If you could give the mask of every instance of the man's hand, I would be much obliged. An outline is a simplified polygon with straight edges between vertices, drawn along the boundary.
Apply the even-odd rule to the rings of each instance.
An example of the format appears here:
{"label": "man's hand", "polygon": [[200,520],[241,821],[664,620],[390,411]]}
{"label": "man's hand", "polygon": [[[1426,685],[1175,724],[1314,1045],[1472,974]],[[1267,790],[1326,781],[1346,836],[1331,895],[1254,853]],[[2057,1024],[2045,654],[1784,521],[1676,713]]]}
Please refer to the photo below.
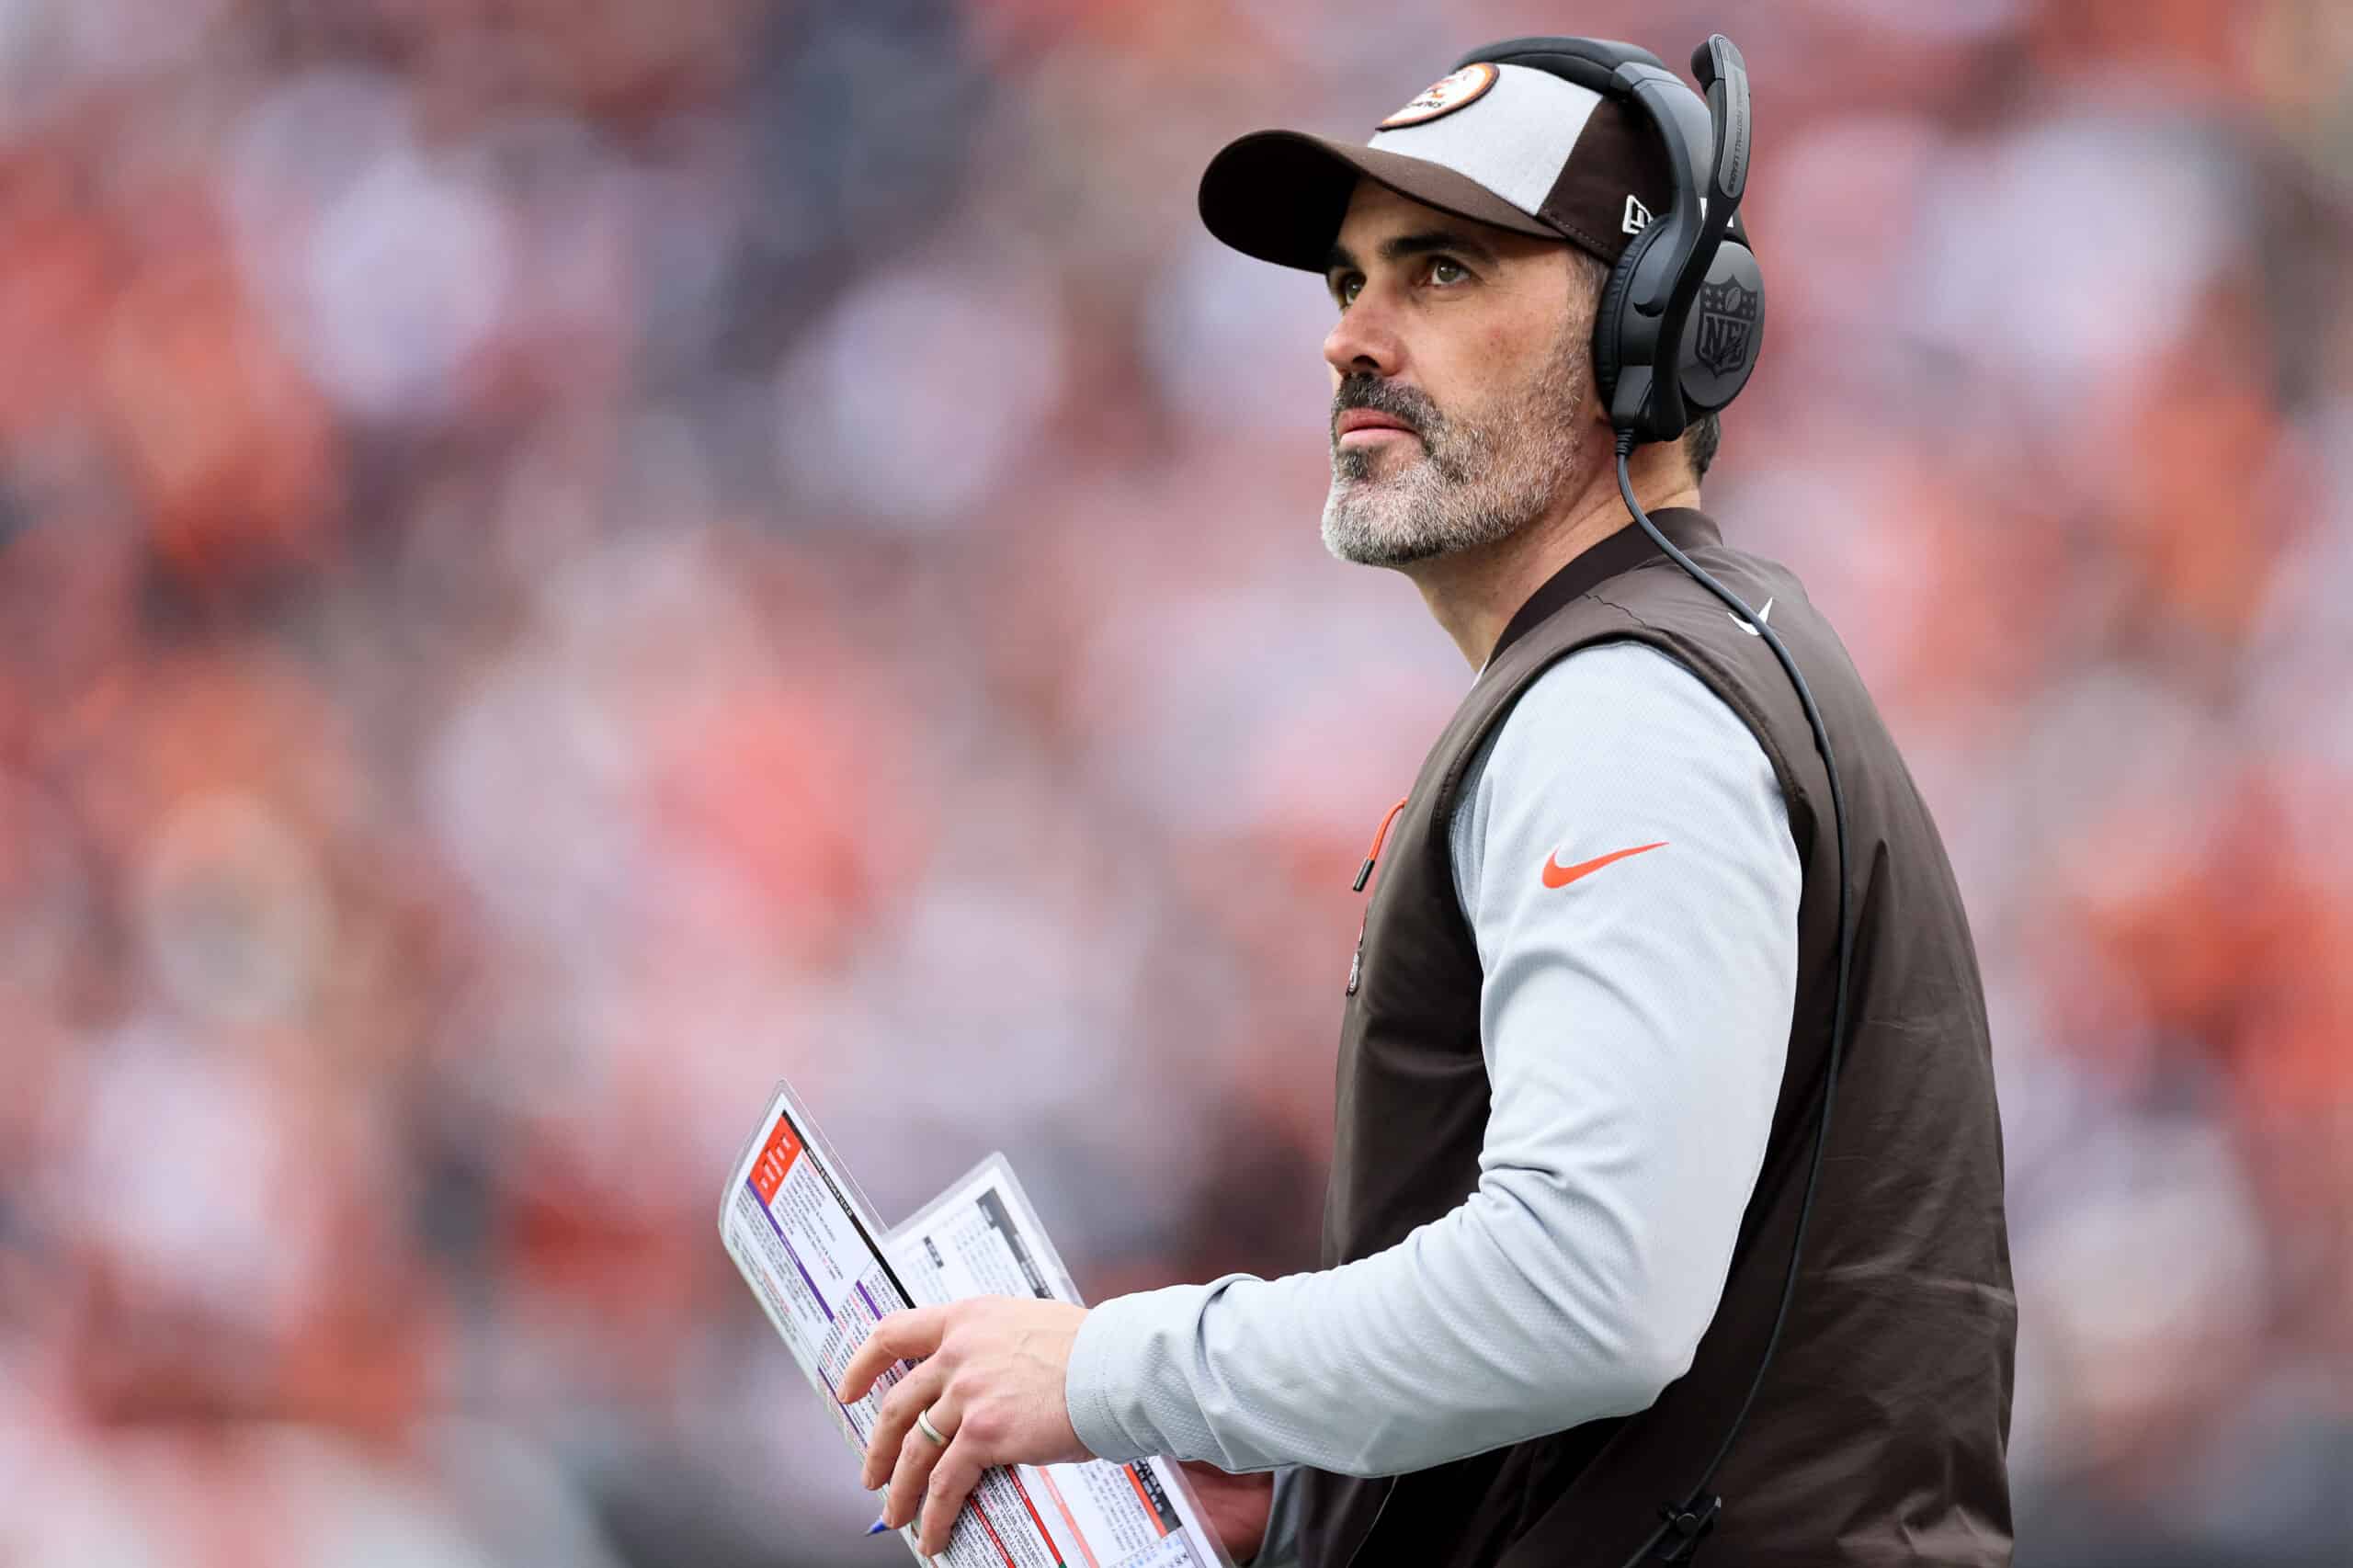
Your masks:
{"label": "man's hand", "polygon": [[1274,1480],[1272,1471],[1238,1474],[1227,1472],[1202,1461],[1178,1461],[1190,1482],[1214,1535],[1229,1553],[1239,1561],[1247,1561],[1261,1552],[1269,1519]]}
{"label": "man's hand", "polygon": [[[845,1404],[858,1402],[893,1360],[920,1362],[883,1397],[867,1452],[862,1483],[870,1489],[890,1483],[881,1515],[894,1528],[902,1528],[922,1511],[921,1551],[928,1557],[944,1551],[957,1514],[986,1468],[1011,1463],[1045,1464],[1089,1459],[1068,1418],[1064,1390],[1067,1365],[1086,1309],[1064,1303],[999,1297],[979,1298],[894,1313],[882,1319],[853,1357],[835,1392]],[[920,1413],[947,1441],[937,1443],[915,1425]]]}

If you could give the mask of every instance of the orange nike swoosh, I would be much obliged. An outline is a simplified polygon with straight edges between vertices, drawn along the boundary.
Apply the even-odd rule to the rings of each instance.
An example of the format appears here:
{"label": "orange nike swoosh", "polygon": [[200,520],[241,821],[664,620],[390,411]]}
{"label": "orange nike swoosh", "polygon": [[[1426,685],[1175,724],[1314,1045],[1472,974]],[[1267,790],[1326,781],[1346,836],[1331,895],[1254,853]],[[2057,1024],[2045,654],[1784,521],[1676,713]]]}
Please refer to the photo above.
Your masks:
{"label": "orange nike swoosh", "polygon": [[1573,866],[1563,867],[1557,863],[1557,851],[1549,857],[1541,873],[1542,885],[1551,889],[1557,889],[1616,861],[1665,846],[1665,840],[1611,852]]}

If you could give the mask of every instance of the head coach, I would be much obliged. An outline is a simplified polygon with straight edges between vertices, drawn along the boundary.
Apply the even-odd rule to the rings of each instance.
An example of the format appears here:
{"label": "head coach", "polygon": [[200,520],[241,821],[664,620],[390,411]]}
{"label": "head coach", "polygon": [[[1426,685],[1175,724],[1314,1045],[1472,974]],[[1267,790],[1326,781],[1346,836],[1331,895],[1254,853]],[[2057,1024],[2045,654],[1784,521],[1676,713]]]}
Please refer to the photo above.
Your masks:
{"label": "head coach", "polygon": [[1641,49],[1588,39],[1518,39],[1473,51],[1358,145],[1279,131],[1243,137],[1215,156],[1199,191],[1210,230],[1246,255],[1323,275],[1338,315],[1323,347],[1335,384],[1324,541],[1336,557],[1407,574],[1478,675],[1358,879],[1373,888],[1346,993],[1322,1269],[1268,1281],[1243,1275],[1076,1307],[993,1299],[899,1314],[880,1326],[843,1382],[852,1399],[893,1358],[922,1359],[886,1400],[866,1465],[893,1525],[919,1517],[932,1549],[986,1465],[1165,1453],[1187,1460],[1228,1544],[1263,1562],[1600,1568],[1695,1555],[1747,1568],[2010,1561],[2006,1458],[2015,1328],[1987,1023],[1971,934],[1938,832],[1838,638],[1789,569],[1729,544],[1699,503],[1722,408],[1745,382],[1763,339],[1764,278],[1737,212],[1751,153],[1746,68],[1720,36],[1692,57],[1704,98]]}

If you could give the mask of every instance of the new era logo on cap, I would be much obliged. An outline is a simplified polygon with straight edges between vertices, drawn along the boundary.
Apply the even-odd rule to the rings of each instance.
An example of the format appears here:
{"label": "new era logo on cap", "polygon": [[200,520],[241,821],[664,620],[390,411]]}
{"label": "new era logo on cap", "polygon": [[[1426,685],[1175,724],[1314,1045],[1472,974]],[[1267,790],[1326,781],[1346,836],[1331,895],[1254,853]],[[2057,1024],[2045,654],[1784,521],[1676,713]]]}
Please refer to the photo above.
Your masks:
{"label": "new era logo on cap", "polygon": [[1640,233],[1654,222],[1654,216],[1634,194],[1629,193],[1626,198],[1621,231],[1630,235]]}

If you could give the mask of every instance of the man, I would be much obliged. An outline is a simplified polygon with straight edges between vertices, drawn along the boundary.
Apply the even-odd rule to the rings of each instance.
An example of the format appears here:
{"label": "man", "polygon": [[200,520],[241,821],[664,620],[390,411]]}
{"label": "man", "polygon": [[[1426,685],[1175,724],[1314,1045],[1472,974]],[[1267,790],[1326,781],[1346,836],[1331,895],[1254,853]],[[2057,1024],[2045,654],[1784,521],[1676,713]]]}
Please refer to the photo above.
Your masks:
{"label": "man", "polygon": [[[1323,271],[1338,316],[1324,346],[1335,389],[1324,541],[1337,557],[1405,574],[1479,676],[1396,819],[1347,985],[1324,1270],[1267,1281],[1242,1275],[1077,1308],[996,1299],[899,1314],[878,1327],[839,1391],[855,1399],[893,1358],[922,1359],[884,1402],[866,1464],[893,1525],[919,1517],[931,1550],[987,1465],[1167,1453],[1188,1461],[1227,1544],[1267,1563],[1621,1564],[1705,1479],[1773,1335],[1811,1160],[1836,991],[1840,869],[1824,768],[1802,707],[1759,634],[1659,553],[1622,503],[1589,345],[1609,266],[1671,196],[1651,128],[1620,101],[1536,63],[1524,40],[1491,50],[1407,104],[1364,149],[1279,131],[1241,139],[1211,163],[1199,199],[1211,231],[1253,256]],[[1805,672],[1842,768],[1849,826],[1854,959],[1837,1104],[1794,1298],[1754,1410],[1711,1483],[1724,1499],[1711,1551],[1729,1564],[2006,1563],[2011,1531],[2005,1468],[2014,1326],[1983,988],[1957,890],[1934,825],[1838,641],[1787,568],[1730,548],[1698,506],[1713,421],[1633,456],[1631,487],[1656,526],[1768,622]],[[1709,1509],[1667,1532],[1665,1550],[1694,1547]]]}

